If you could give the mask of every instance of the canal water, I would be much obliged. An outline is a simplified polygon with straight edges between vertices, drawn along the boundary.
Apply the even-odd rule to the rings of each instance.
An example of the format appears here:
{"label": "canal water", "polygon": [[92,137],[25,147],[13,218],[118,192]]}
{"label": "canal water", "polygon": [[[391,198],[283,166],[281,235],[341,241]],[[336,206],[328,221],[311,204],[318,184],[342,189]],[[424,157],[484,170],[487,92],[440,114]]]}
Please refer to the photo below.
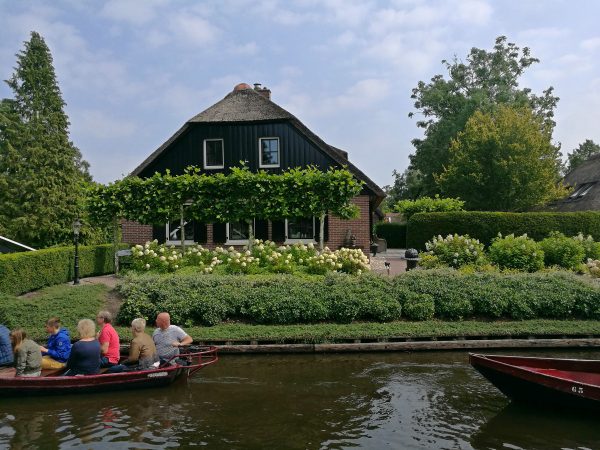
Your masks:
{"label": "canal water", "polygon": [[[96,395],[0,399],[0,448],[25,449],[79,448],[86,449],[149,449],[202,447],[220,449],[327,449],[356,448],[381,449],[600,449],[600,417],[566,410],[544,409],[511,404],[492,386],[469,366],[467,352],[365,354],[225,356],[215,365],[203,369],[198,376],[166,388]],[[538,352],[512,351],[519,354],[599,359],[600,351],[562,351]]]}

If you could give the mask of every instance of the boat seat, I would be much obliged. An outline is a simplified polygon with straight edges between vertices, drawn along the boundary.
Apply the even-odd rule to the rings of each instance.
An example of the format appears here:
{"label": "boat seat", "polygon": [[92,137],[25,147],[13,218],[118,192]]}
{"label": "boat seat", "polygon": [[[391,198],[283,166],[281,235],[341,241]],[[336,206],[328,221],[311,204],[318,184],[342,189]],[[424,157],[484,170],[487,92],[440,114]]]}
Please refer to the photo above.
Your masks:
{"label": "boat seat", "polygon": [[42,377],[48,377],[59,376],[63,373],[65,369],[64,368],[60,368],[58,369],[42,369],[41,374]]}

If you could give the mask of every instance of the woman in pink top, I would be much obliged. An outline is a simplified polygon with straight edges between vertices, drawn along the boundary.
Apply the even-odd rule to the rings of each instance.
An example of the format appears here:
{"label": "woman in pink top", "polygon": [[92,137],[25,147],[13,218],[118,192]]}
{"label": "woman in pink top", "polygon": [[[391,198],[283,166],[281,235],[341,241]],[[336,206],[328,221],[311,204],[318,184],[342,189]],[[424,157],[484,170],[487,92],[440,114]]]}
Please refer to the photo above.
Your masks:
{"label": "woman in pink top", "polygon": [[110,312],[106,311],[100,311],[96,317],[100,330],[98,334],[98,340],[101,346],[101,367],[111,367],[119,363],[120,355],[120,346],[119,337],[116,331],[111,324],[112,320],[112,316]]}

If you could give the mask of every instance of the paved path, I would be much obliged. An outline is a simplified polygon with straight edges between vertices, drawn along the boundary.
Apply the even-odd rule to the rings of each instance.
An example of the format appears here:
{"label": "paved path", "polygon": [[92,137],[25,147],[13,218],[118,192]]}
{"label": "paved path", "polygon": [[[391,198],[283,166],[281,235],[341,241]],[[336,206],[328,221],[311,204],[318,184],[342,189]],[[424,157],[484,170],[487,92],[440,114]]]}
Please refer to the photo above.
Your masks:
{"label": "paved path", "polygon": [[[82,278],[80,280],[80,284],[84,285],[89,284],[102,284],[112,289],[116,288],[117,281],[117,277],[113,274],[108,275],[98,276]],[[71,284],[73,283],[68,283]]]}
{"label": "paved path", "polygon": [[378,253],[375,257],[371,256],[371,268],[375,273],[388,274],[388,272],[385,266],[385,262],[390,262],[389,275],[392,276],[406,272],[406,261],[402,259],[405,251],[404,249],[388,249],[386,252]]}

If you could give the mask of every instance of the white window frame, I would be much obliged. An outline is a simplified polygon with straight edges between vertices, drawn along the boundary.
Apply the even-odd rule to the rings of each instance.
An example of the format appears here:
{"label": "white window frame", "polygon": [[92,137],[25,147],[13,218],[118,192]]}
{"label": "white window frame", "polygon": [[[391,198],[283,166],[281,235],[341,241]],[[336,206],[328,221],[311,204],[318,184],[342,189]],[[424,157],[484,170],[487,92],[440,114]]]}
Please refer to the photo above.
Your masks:
{"label": "white window frame", "polygon": [[[245,245],[249,244],[249,239],[230,239],[230,222],[226,222],[226,240],[225,245]],[[255,224],[257,219],[253,219],[253,229],[256,230]]]}
{"label": "white window frame", "polygon": [[316,243],[316,232],[317,234],[316,225],[316,219],[313,215],[312,219],[313,221],[313,238],[302,239],[298,239],[288,238],[288,220],[286,217],[285,222],[285,240],[284,244],[288,244],[301,243],[305,244],[312,243]]}
{"label": "white window frame", "polygon": [[[174,245],[176,246],[181,245],[181,240],[170,240],[170,224],[168,221],[165,226],[166,230],[166,235],[165,244],[168,245]],[[193,244],[196,242],[193,240],[184,239],[184,244],[188,245],[189,244]],[[185,223],[184,221],[184,226],[189,222],[191,221],[186,221]]]}
{"label": "white window frame", "polygon": [[[262,137],[260,138],[259,139],[259,145],[258,151],[259,149],[259,168],[279,168],[281,163],[281,150],[280,141],[279,137]],[[263,164],[262,159],[262,141],[265,140],[277,140],[278,144],[278,164]]]}
{"label": "white window frame", "polygon": [[[205,139],[203,142],[203,155],[204,169],[210,170],[215,169],[223,169],[224,167],[224,139],[216,138],[212,138],[210,139]],[[210,141],[212,142],[216,141],[220,141],[222,144],[222,164],[220,165],[210,165],[212,166],[207,165],[206,144],[206,143]]]}

